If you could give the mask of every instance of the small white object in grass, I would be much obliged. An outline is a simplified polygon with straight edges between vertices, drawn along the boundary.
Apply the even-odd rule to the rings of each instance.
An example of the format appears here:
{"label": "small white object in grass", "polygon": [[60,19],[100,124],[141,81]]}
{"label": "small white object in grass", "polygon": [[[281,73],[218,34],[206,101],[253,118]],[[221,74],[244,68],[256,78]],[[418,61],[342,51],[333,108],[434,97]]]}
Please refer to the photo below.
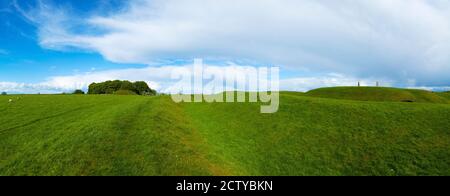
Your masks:
{"label": "small white object in grass", "polygon": [[12,102],[14,100],[10,99],[9,98],[9,102]]}

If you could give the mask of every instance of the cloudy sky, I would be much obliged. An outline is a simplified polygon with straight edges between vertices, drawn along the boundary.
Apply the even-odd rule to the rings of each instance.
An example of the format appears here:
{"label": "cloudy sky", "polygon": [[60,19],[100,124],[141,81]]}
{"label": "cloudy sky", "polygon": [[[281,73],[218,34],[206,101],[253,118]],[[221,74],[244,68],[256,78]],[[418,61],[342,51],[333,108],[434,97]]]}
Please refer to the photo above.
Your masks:
{"label": "cloudy sky", "polygon": [[145,80],[154,88],[163,91],[172,83],[169,73],[174,69],[192,64],[194,58],[203,58],[206,65],[219,67],[240,65],[245,66],[279,66],[281,70],[280,89],[301,91],[324,86],[354,85],[359,81],[367,85],[374,85],[377,80],[386,86],[413,87],[440,90],[450,89],[450,0],[342,0],[338,1],[324,0],[129,0],[0,0],[0,91],[15,93],[52,93],[84,88],[91,82],[113,79]]}

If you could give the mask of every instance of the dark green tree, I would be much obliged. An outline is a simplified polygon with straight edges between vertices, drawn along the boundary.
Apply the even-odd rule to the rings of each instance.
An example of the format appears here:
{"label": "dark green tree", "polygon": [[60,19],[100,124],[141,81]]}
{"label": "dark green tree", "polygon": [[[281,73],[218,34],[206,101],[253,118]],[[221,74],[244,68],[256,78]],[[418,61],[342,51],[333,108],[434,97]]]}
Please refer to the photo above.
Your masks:
{"label": "dark green tree", "polygon": [[149,87],[147,83],[142,81],[138,81],[134,83],[135,88],[138,94],[141,95],[156,95],[156,91],[150,88]]}
{"label": "dark green tree", "polygon": [[82,90],[80,89],[78,89],[74,91],[73,94],[84,94],[86,93]]}
{"label": "dark green tree", "polygon": [[135,94],[139,94],[140,93],[136,92],[135,86],[129,81],[122,81],[120,88],[120,89],[117,90],[127,90],[137,93]]}
{"label": "dark green tree", "polygon": [[89,85],[88,94],[116,94],[116,92],[120,90],[121,92],[128,91],[132,92],[139,95],[156,95],[156,91],[148,87],[147,83],[146,83],[142,81],[138,81],[133,83],[129,81],[125,81],[115,80],[113,81],[107,81],[100,83],[93,83]]}
{"label": "dark green tree", "polygon": [[88,94],[101,94],[99,91],[99,85],[101,84],[93,83],[89,85],[88,90]]}

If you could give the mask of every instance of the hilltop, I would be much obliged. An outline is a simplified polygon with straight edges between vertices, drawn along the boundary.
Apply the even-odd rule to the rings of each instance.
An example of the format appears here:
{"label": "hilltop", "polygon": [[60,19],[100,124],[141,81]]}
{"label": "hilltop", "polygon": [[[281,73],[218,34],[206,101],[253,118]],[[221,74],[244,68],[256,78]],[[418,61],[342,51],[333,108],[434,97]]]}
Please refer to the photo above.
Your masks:
{"label": "hilltop", "polygon": [[328,88],[321,88],[309,91],[304,95],[307,96],[325,98],[342,99],[364,101],[372,101],[395,102],[409,102],[432,103],[449,103],[449,99],[439,93],[432,92],[423,90],[411,89],[390,88],[386,87],[332,87]]}

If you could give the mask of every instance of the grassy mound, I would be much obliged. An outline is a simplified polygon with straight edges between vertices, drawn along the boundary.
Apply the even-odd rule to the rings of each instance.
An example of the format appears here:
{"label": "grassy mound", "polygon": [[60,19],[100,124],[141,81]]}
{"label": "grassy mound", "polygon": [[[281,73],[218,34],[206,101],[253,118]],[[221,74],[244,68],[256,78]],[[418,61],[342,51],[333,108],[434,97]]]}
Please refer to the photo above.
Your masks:
{"label": "grassy mound", "polygon": [[80,96],[68,95],[0,96],[0,109],[4,115],[0,115],[0,175],[450,175],[450,104],[412,104],[392,102],[366,102],[332,99],[321,99],[289,93],[281,93],[279,112],[272,114],[259,114],[260,103],[190,103],[176,104],[167,96],[150,97],[138,96]]}
{"label": "grassy mound", "polygon": [[379,101],[402,102],[411,102],[434,103],[448,103],[449,101],[445,98],[436,93],[423,90],[409,89],[390,88],[382,87],[333,87],[329,88],[323,88],[312,90],[304,94],[308,96],[325,98],[342,99],[352,100],[367,101]]}
{"label": "grassy mound", "polygon": [[446,91],[448,92],[440,92],[439,94],[440,96],[445,98],[449,100],[450,103],[450,91]]}

